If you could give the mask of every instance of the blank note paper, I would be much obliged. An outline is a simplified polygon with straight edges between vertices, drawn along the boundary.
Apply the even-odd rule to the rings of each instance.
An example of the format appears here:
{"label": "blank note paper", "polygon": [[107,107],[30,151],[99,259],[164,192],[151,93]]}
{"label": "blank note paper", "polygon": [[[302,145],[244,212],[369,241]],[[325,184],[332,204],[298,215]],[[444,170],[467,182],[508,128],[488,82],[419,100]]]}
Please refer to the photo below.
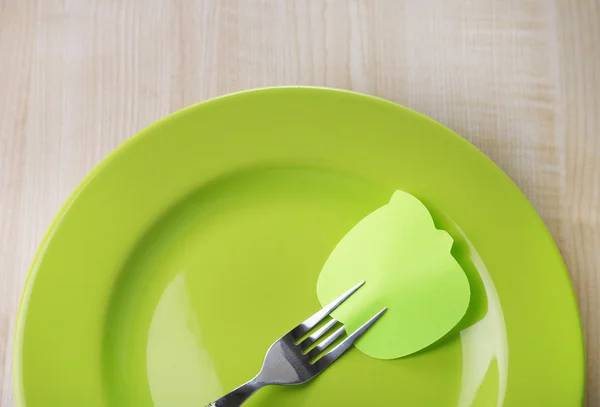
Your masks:
{"label": "blank note paper", "polygon": [[371,213],[346,234],[334,249],[320,273],[317,284],[317,294],[321,303],[325,305],[347,289],[364,280],[366,284],[331,315],[344,324],[348,332],[352,332],[383,307],[388,307],[386,314],[355,344],[361,351],[374,358],[391,359],[408,355],[429,346],[450,331],[464,316],[470,301],[470,291],[467,277],[450,252],[453,240],[447,232],[436,229],[429,211],[417,198],[403,191],[396,191],[389,203]]}

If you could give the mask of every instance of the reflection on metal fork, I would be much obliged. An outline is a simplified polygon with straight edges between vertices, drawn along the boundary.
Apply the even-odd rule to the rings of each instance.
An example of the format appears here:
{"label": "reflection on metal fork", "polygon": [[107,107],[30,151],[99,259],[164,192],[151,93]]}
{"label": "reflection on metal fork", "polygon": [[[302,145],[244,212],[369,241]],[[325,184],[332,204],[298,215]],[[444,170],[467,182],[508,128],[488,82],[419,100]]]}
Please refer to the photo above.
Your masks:
{"label": "reflection on metal fork", "polygon": [[[239,407],[254,393],[264,386],[273,384],[282,385],[294,385],[304,383],[315,377],[329,366],[351,347],[354,342],[385,312],[387,307],[380,311],[331,350],[326,352],[319,360],[313,361],[319,356],[345,332],[345,327],[340,327],[328,336],[323,337],[339,322],[333,319],[329,321],[305,339],[304,337],[331,313],[336,308],[364,284],[364,280],[346,292],[275,342],[268,350],[261,370],[253,379],[232,391],[206,407]],[[310,351],[306,352],[309,348],[322,338],[325,338]]]}

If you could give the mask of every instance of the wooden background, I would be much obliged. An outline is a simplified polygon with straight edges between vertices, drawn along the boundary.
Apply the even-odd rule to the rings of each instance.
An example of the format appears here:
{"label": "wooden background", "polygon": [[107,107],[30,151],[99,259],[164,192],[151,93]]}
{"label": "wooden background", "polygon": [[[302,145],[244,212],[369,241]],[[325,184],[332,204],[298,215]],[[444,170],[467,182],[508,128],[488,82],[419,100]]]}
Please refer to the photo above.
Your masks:
{"label": "wooden background", "polygon": [[59,207],[88,171],[128,137],[167,114],[198,101],[237,90],[274,85],[315,85],[351,89],[387,98],[427,114],[458,132],[484,151],[512,177],[542,215],[562,251],[578,295],[588,349],[587,406],[600,407],[600,4],[596,0],[221,0],[0,0],[0,407],[14,406],[11,384],[11,346],[18,299],[35,249]]}

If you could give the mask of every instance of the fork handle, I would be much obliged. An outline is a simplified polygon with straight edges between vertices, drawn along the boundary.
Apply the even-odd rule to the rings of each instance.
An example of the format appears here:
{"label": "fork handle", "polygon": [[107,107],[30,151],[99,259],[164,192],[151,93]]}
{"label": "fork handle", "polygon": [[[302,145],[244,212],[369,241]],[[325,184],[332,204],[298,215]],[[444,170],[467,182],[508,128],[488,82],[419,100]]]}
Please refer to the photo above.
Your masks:
{"label": "fork handle", "polygon": [[211,403],[207,407],[238,407],[242,405],[251,395],[261,388],[265,386],[265,384],[256,380],[257,379],[252,379],[252,380],[240,386],[224,396],[217,400]]}

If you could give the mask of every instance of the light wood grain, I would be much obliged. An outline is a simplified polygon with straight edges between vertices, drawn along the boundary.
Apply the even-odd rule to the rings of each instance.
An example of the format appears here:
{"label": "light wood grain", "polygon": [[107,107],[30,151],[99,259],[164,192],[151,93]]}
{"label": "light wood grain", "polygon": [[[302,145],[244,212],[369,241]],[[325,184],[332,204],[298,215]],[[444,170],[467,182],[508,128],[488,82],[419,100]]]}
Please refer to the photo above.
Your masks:
{"label": "light wood grain", "polygon": [[225,93],[255,87],[287,84],[328,86],[367,92],[414,108],[446,124],[482,149],[512,177],[542,215],[562,251],[578,295],[586,337],[588,369],[587,406],[600,406],[600,5],[597,0],[291,0],[287,1],[231,0],[214,1],[106,0],[0,0],[0,407],[13,407],[10,351],[18,299],[35,249],[61,204],[89,170],[120,143],[150,123],[179,108]]}

